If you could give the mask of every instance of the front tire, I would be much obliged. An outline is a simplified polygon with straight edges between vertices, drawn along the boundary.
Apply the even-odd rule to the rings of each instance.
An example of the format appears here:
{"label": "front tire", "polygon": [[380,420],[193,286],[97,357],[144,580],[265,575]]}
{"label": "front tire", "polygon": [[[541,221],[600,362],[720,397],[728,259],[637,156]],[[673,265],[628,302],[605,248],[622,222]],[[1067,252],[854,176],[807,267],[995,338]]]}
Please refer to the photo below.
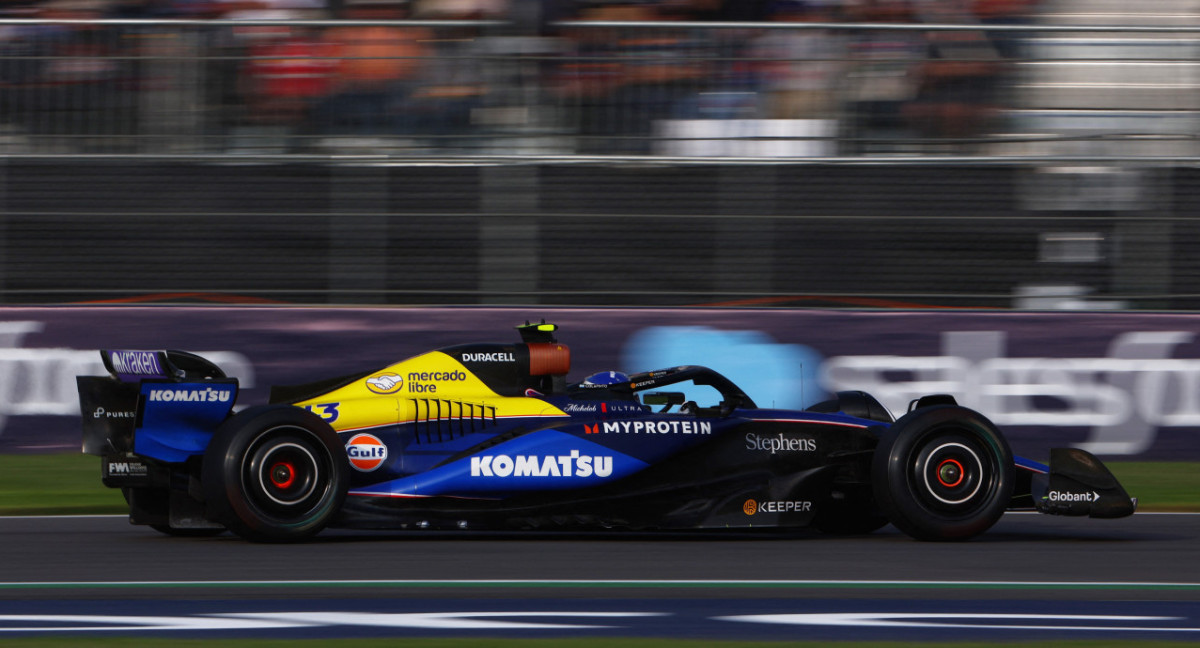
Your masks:
{"label": "front tire", "polygon": [[906,534],[921,540],[966,540],[986,531],[999,519],[1010,504],[1015,481],[1013,455],[1005,439],[994,425],[982,415],[963,407],[944,405],[916,410],[899,419],[881,438],[873,459],[872,478],[876,501],[890,522]]}
{"label": "front tire", "polygon": [[242,537],[257,542],[289,542],[309,539],[325,527],[340,510],[347,491],[348,462],[344,448],[332,427],[311,412],[288,405],[270,405],[251,408],[232,417],[217,429],[205,453],[202,469],[202,484],[211,516]]}

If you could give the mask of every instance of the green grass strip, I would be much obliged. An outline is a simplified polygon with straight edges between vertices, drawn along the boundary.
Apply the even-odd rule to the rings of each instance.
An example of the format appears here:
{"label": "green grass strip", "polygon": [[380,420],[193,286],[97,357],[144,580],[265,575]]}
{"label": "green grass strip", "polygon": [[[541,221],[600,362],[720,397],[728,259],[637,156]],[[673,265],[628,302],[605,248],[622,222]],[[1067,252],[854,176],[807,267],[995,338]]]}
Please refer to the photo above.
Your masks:
{"label": "green grass strip", "polygon": [[1195,512],[1200,511],[1200,462],[1120,462],[1114,461],[1105,463],[1130,495],[1139,499],[1139,510],[1150,511],[1162,511]]}
{"label": "green grass strip", "polygon": [[[51,515],[125,513],[127,509],[119,491],[104,487],[100,482],[100,458],[76,453],[56,454],[0,455],[0,515]],[[1189,462],[1108,462],[1109,467],[1131,495],[1139,499],[1139,511],[1183,511],[1200,512],[1200,464]]]}
{"label": "green grass strip", "polygon": [[100,482],[101,458],[80,453],[0,455],[0,515],[53,515],[127,513],[128,509],[119,490],[107,488]]}

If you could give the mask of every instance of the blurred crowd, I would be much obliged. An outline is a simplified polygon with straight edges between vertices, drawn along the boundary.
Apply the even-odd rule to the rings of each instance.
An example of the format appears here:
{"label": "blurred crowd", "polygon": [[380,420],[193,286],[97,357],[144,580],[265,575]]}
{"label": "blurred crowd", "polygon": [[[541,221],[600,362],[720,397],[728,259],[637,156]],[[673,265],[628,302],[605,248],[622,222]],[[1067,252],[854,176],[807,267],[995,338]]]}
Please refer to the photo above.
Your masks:
{"label": "blurred crowd", "polygon": [[[993,117],[1004,102],[1008,63],[1019,54],[1020,33],[988,27],[1028,23],[1036,0],[654,0],[619,2],[550,0],[45,0],[2,4],[3,17],[50,21],[0,25],[0,123],[10,139],[57,135],[105,149],[124,136],[131,147],[179,145],[188,138],[230,146],[251,135],[295,151],[340,137],[410,139],[450,148],[476,146],[481,137],[500,134],[543,135],[582,153],[668,153],[679,135],[718,142],[730,137],[732,123],[752,138],[765,136],[760,124],[776,120],[820,126],[803,132],[834,137],[844,152],[917,146],[913,142],[950,142],[962,147],[994,128]],[[216,29],[203,25],[54,23],[56,19],[224,19],[254,21]],[[830,27],[830,23],[961,25],[953,30],[851,29]],[[797,29],[734,28],[726,22],[796,23]],[[587,26],[598,20],[662,23],[662,27]],[[710,23],[713,27],[670,27],[677,21]],[[322,20],[315,24],[277,24],[289,20]]]}

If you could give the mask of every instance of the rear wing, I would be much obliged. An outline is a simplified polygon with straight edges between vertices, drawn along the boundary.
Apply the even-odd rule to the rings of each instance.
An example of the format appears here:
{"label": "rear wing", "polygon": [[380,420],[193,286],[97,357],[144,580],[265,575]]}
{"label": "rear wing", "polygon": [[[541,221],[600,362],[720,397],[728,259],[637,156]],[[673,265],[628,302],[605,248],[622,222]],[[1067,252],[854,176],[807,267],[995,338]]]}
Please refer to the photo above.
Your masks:
{"label": "rear wing", "polygon": [[134,382],[145,379],[182,380],[190,378],[226,378],[225,373],[218,366],[204,358],[190,352],[175,350],[151,351],[127,350],[100,350],[102,362],[112,377],[123,382]]}
{"label": "rear wing", "polygon": [[238,380],[227,377],[221,369],[203,357],[183,351],[100,350],[101,359],[110,376],[78,376],[77,380],[82,416],[82,451],[87,454],[105,456],[134,454],[170,462],[181,462],[203,453],[215,428],[228,417],[236,401]]}

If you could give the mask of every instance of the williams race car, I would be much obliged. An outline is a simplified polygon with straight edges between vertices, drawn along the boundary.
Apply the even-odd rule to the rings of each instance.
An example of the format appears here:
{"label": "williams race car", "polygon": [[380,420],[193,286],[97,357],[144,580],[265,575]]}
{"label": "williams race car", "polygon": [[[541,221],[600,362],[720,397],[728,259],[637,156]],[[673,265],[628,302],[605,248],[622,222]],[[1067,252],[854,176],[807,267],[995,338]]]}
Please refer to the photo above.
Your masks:
{"label": "williams race car", "polygon": [[811,527],[834,534],[869,533],[889,523],[920,540],[965,540],[986,531],[1008,510],[1025,509],[1053,514],[1114,518],[1132,514],[1137,504],[1096,457],[1077,449],[1053,449],[1048,466],[1013,455],[1004,437],[988,419],[941,394],[919,398],[899,420],[866,392],[845,392],[801,411],[761,408],[733,382],[707,367],[682,366],[629,375],[608,371],[568,384],[569,348],[556,340],[554,324],[520,325],[521,342],[450,346],[367,372],[302,385],[273,387],[269,403],[234,410],[239,383],[203,357],[180,351],[102,350],[108,377],[78,376],[83,420],[83,452],[102,457],[102,482],[126,495],[132,521],[171,535],[209,535],[228,529],[250,541],[283,542],[309,539],[326,527],[397,529],[573,530],[588,529],[656,530]]}

